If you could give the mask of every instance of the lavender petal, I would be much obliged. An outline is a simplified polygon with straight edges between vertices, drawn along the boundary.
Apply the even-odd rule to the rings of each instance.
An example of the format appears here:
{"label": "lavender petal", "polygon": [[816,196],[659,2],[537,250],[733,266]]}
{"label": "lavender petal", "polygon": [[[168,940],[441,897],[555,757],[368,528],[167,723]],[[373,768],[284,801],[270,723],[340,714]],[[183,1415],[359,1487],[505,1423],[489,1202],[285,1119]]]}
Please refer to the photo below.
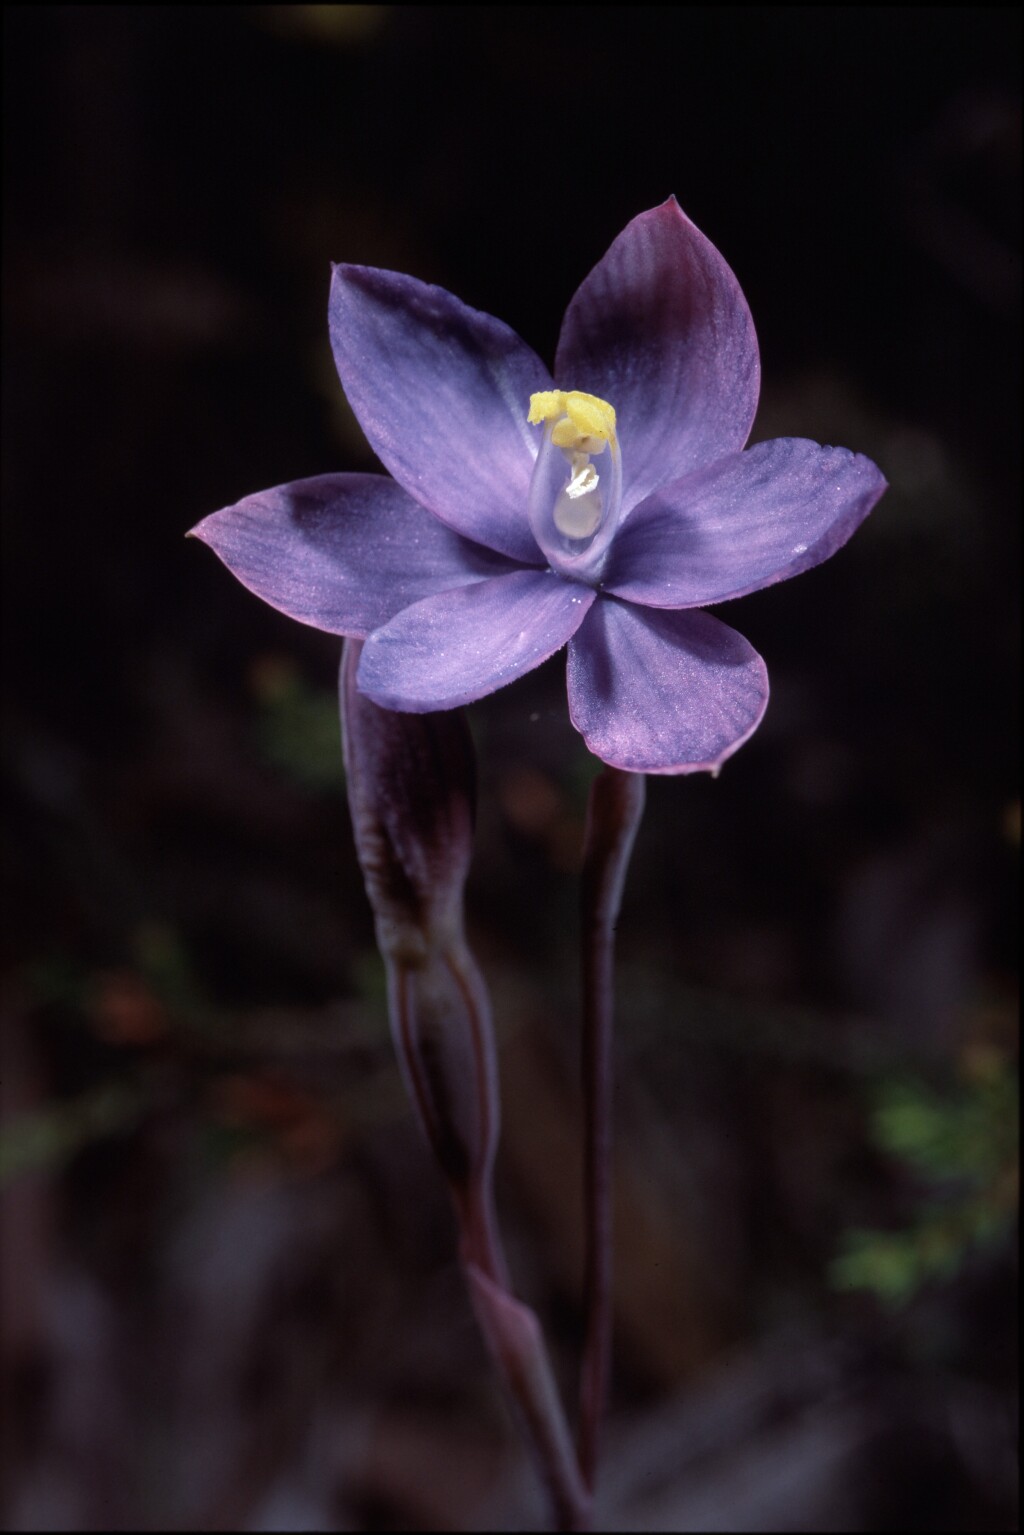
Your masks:
{"label": "lavender petal", "polygon": [[419,601],[369,636],[364,647],[358,674],[359,689],[384,708],[417,712],[451,708],[487,695],[533,669],[557,650],[577,631],[597,594],[590,589],[545,572],[522,570]]}
{"label": "lavender petal", "polygon": [[734,598],[795,575],[827,559],[850,537],[884,492],[887,482],[871,460],[842,448],[824,447],[804,439],[776,439],[732,456],[663,488],[636,507],[615,538],[603,574],[604,588],[630,601],[663,608],[697,606]]}
{"label": "lavender petal", "polygon": [[204,519],[190,534],[207,543],[241,582],[263,600],[294,619],[329,632],[360,637],[383,624],[404,607],[435,592],[447,590],[515,568],[500,556],[465,540],[440,523],[390,479],[370,474],[333,474],[302,480],[260,492]]}
{"label": "lavender petal", "polygon": [[530,348],[504,323],[468,307],[446,291],[401,274],[348,265],[334,268],[329,307],[330,333],[336,364],[345,392],[374,451],[398,483],[457,532],[526,564],[543,564],[526,518],[527,493],[537,448],[537,433],[527,425],[530,394],[551,387],[549,373]]}
{"label": "lavender petal", "polygon": [[630,607],[611,598],[596,603],[569,648],[568,681],[571,718],[592,752],[608,764],[629,771],[666,774],[714,771],[752,734],[764,713],[768,696],[767,670],[760,656],[741,635],[712,616],[699,612],[676,613]]}
{"label": "lavender petal", "polygon": [[617,411],[623,466],[623,512],[663,485],[743,447],[754,419],[759,391],[759,356],[752,318],[738,282],[721,255],[672,199],[630,221],[579,288],[565,313],[554,371],[560,388],[584,390],[607,400]]}

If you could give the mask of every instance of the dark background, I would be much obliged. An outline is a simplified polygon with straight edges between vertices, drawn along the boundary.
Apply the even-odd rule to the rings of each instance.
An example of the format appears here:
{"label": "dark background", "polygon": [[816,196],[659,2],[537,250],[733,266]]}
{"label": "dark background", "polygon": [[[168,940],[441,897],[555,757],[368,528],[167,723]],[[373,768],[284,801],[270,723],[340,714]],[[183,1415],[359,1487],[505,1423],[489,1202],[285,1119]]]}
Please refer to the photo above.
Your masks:
{"label": "dark background", "polygon": [[[811,436],[873,456],[892,488],[848,547],[821,569],[721,610],[766,656],[774,693],[764,725],[718,778],[652,780],[620,928],[617,1374],[599,1522],[654,1529],[1013,1529],[1016,890],[1019,483],[1020,37],[1016,8],[748,7],[8,7],[4,13],[4,632],[6,837],[3,1250],[8,1528],[506,1528],[542,1517],[460,1288],[451,1220],[402,1098],[342,792],[333,689],[339,644],[265,609],[183,533],[207,513],[256,489],[327,470],[375,467],[335,380],[325,329],[329,262],[344,259],[415,273],[511,323],[549,362],[569,296],[627,219],[673,192],[738,273],[759,330],[765,388],[754,437]],[[502,1053],[505,1132],[498,1182],[517,1285],[544,1318],[567,1393],[578,1361],[580,1301],[576,1086],[576,874],[590,760],[566,719],[562,658],[471,711],[480,757],[479,836],[469,901],[472,941],[491,984]]]}

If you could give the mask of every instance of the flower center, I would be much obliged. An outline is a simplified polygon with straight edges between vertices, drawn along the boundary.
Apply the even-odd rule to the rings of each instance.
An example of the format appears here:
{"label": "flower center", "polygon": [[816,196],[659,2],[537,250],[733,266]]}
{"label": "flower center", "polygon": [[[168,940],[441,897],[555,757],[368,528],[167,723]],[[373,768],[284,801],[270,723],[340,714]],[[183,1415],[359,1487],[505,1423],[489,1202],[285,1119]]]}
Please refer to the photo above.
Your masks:
{"label": "flower center", "polygon": [[529,507],[530,522],[544,550],[573,557],[594,550],[595,540],[603,548],[606,540],[597,538],[604,531],[611,537],[618,515],[621,490],[621,469],[614,407],[597,397],[578,391],[552,390],[531,395],[528,422],[545,428],[530,488]]}

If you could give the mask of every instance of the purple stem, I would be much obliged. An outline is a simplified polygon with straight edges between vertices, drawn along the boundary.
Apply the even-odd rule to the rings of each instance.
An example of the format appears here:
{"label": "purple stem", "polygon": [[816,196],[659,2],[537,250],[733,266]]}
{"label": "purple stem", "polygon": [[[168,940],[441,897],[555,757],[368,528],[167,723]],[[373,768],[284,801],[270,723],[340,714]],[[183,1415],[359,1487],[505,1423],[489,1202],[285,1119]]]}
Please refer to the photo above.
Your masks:
{"label": "purple stem", "polygon": [[[390,1001],[399,1049],[413,1100],[452,1195],[459,1225],[459,1255],[477,1320],[539,1474],[549,1494],[557,1531],[584,1531],[590,1528],[591,1500],[583,1482],[541,1329],[534,1313],[512,1294],[493,1205],[492,1153],[467,1165],[460,1153],[449,1088],[436,1050],[424,1050],[424,1018],[416,1000],[416,989],[400,966],[388,959]],[[497,1132],[497,1091],[487,991],[467,947],[457,940],[435,960],[455,982],[459,1033],[468,1040],[467,1073],[459,1079],[477,1106],[474,1119],[488,1147],[493,1147]]]}
{"label": "purple stem", "polygon": [[359,694],[356,684],[359,642],[346,641],[340,690],[348,794],[354,835],[388,978],[389,1013],[395,1045],[412,1101],[455,1204],[460,1230],[460,1256],[476,1317],[550,1496],[558,1530],[588,1530],[591,1500],[583,1481],[538,1320],[511,1292],[493,1207],[493,1166],[500,1124],[497,1061],[486,986],[464,939],[463,890],[471,853],[475,767],[468,727],[460,711],[411,716],[382,710]]}
{"label": "purple stem", "polygon": [[614,932],[630,857],[645,803],[645,778],[607,766],[592,784],[585,835],[581,900],[582,904],[583,1012],[582,1075],[585,1109],[585,1172],[587,1321],[580,1389],[579,1463],[586,1488],[594,1492],[601,1426],[608,1393],[612,1327],[612,1092]]}

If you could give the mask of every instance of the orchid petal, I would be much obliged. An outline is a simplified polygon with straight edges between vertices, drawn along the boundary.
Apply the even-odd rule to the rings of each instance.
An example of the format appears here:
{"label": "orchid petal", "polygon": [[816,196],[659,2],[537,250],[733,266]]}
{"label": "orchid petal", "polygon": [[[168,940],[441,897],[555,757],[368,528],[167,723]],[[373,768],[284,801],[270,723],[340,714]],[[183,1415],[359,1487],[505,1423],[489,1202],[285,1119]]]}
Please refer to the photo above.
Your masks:
{"label": "orchid petal", "polygon": [[670,613],[629,607],[609,598],[597,602],[569,646],[568,684],[571,719],[592,752],[610,765],[629,771],[669,774],[716,770],[756,729],[768,702],[768,679],[763,660],[737,631],[703,612]]}
{"label": "orchid petal", "polygon": [[525,514],[537,440],[526,420],[531,393],[551,388],[549,373],[530,348],[504,323],[470,308],[444,290],[399,274],[351,265],[334,267],[329,306],[330,335],[336,363],[345,392],[371,446],[390,473],[412,495],[458,533],[527,564],[543,564]]}
{"label": "orchid petal", "polygon": [[361,691],[384,708],[414,712],[452,708],[489,694],[541,664],[577,631],[596,595],[592,590],[566,581],[551,572],[520,571],[419,601],[368,637],[359,665],[358,684]]}
{"label": "orchid petal", "polygon": [[449,590],[512,568],[501,556],[459,537],[386,477],[368,474],[338,474],[309,478],[257,493],[204,519],[191,533],[209,545],[244,586],[291,618],[328,632],[360,637],[384,623],[398,611],[432,593]]}
{"label": "orchid petal", "polygon": [[871,460],[842,448],[825,447],[804,439],[776,439],[731,456],[658,491],[634,509],[616,537],[603,571],[603,587],[626,600],[661,608],[686,608],[731,599],[795,575],[827,559],[850,537],[884,492],[887,482]]}
{"label": "orchid petal", "polygon": [[756,412],[759,389],[759,355],[751,314],[734,274],[716,249],[671,199],[631,220],[581,285],[565,313],[554,371],[560,388],[588,391],[615,407],[622,452],[624,513],[661,486],[744,446]]}

